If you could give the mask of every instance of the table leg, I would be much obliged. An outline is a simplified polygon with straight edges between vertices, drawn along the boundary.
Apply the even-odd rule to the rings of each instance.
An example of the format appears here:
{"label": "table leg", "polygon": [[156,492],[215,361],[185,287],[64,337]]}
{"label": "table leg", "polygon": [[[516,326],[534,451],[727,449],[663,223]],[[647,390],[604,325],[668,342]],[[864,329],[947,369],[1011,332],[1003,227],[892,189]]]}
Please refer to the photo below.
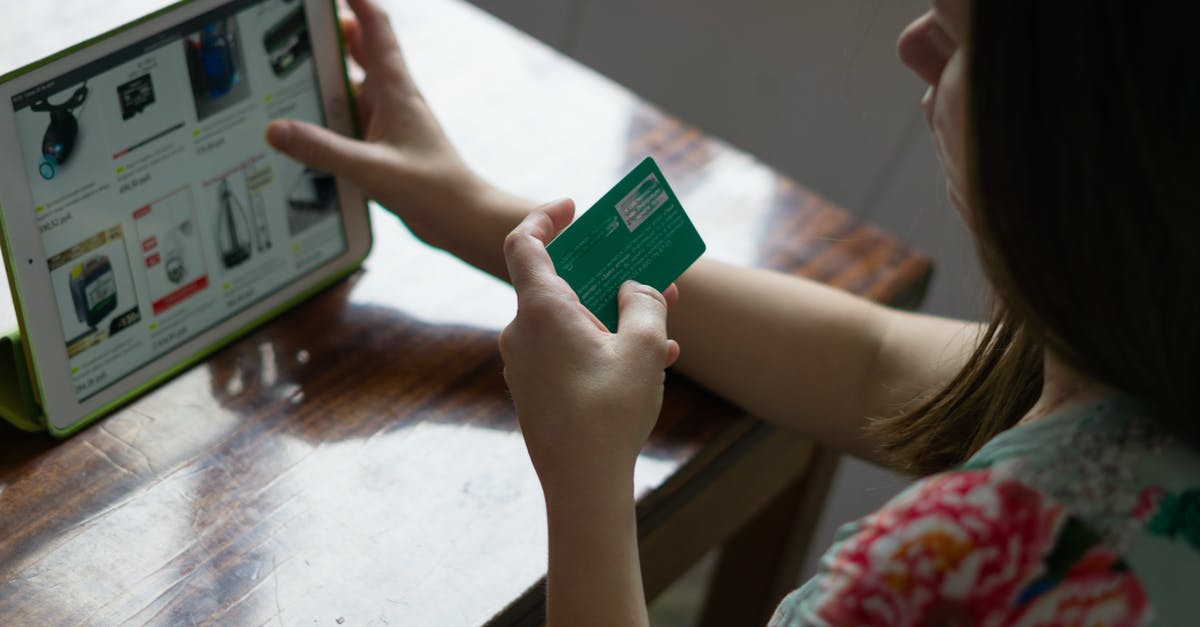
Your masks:
{"label": "table leg", "polygon": [[[722,627],[730,625],[764,625],[782,598],[796,587],[801,565],[805,558],[837,464],[838,454],[819,446],[814,452],[807,469],[753,518],[748,521],[723,544],[708,587],[708,592],[699,623],[703,627]],[[823,550],[822,546],[810,550]]]}

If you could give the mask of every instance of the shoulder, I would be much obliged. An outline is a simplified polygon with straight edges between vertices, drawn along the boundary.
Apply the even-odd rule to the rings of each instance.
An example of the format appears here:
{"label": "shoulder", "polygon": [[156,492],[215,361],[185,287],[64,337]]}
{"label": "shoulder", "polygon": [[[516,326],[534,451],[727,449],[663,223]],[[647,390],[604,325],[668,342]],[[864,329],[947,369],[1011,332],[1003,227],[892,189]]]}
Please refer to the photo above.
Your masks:
{"label": "shoulder", "polygon": [[785,600],[772,622],[779,625],[913,625],[933,623],[1006,624],[1064,616],[1068,611],[1082,620],[1101,610],[1106,618],[1098,624],[1142,624],[1149,620],[1149,604],[1143,588],[1118,555],[1102,545],[1098,536],[1079,523],[1059,504],[1017,479],[1003,465],[938,474],[916,483],[877,512],[845,528],[838,541],[823,558],[823,573]]}

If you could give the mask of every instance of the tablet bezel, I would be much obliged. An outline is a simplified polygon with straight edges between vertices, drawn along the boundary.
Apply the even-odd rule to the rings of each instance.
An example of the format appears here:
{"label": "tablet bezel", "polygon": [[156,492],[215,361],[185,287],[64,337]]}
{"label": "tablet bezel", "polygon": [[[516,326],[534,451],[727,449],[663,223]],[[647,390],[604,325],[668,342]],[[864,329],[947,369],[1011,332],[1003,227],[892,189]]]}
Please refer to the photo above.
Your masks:
{"label": "tablet bezel", "polygon": [[[61,437],[70,434],[201,360],[207,355],[357,268],[370,250],[371,238],[366,199],[348,179],[337,178],[338,200],[346,242],[345,251],[205,331],[134,370],[82,402],[77,400],[68,360],[45,251],[34,214],[25,161],[21,157],[15,118],[11,105],[0,108],[0,158],[11,167],[0,169],[0,224],[4,254],[33,387],[49,432]],[[61,52],[0,77],[0,103],[9,103],[15,94],[235,0],[184,0]],[[302,0],[307,16],[319,94],[327,127],[344,135],[356,136],[356,121],[334,1],[327,0]]]}

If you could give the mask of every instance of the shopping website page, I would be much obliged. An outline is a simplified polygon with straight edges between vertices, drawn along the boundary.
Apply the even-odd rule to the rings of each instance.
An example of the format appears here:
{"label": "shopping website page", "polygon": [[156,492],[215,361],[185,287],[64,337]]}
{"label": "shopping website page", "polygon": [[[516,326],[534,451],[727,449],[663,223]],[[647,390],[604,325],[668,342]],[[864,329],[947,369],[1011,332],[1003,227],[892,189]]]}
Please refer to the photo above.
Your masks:
{"label": "shopping website page", "polygon": [[324,123],[305,16],[300,0],[238,0],[14,96],[12,101],[39,231],[44,243],[76,399],[82,401],[159,356],[292,282],[296,277],[342,254],[347,247],[333,178],[276,154],[264,142],[264,128],[271,119],[286,117]]}

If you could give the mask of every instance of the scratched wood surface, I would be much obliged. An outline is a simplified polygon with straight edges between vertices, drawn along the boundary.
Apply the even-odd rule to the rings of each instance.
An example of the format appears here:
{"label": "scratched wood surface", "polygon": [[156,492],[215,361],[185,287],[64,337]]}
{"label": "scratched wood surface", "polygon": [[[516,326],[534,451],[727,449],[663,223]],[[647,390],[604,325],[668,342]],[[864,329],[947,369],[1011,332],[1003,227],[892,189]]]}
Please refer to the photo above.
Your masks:
{"label": "scratched wood surface", "polygon": [[[495,336],[516,308],[510,288],[414,240],[396,219],[374,207],[375,248],[364,269],[73,438],[62,442],[0,426],[0,616],[5,624],[338,624],[468,625],[486,622],[506,608],[536,605],[546,564],[543,504],[502,380]],[[388,5],[418,82],[469,163],[510,190],[539,199],[570,195],[586,206],[647,153],[656,157],[717,258],[804,274],[884,302],[905,305],[917,299],[930,272],[927,259],[751,158],[660,112],[602,78],[458,0],[396,0]],[[661,420],[638,462],[639,519],[652,526],[711,473],[696,473],[697,464],[713,465],[733,442],[760,427],[754,421],[682,378],[671,377]],[[9,4],[0,31],[0,68],[10,69],[163,4],[135,0]],[[12,319],[12,302],[0,299],[0,322]]]}

